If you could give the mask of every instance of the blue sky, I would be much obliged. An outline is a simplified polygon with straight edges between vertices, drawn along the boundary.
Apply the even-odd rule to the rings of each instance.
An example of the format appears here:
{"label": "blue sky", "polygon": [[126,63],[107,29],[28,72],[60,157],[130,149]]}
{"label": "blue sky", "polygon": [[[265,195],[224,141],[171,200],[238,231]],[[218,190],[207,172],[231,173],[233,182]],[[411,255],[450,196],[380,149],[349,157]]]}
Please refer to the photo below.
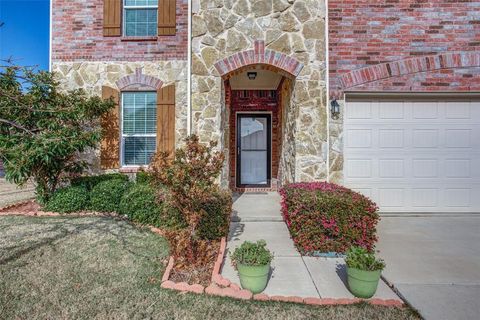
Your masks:
{"label": "blue sky", "polygon": [[5,23],[0,29],[0,59],[13,58],[16,64],[28,66],[37,66],[41,69],[48,70],[49,64],[49,11],[50,7],[49,0],[0,0],[0,22]]}

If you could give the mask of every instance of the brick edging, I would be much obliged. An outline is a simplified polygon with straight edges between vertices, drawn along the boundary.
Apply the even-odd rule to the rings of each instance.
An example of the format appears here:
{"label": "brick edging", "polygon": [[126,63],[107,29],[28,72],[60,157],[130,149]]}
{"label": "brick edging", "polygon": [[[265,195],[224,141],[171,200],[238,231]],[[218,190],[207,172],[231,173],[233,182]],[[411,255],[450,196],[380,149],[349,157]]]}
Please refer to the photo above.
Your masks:
{"label": "brick edging", "polygon": [[251,291],[242,288],[228,279],[224,278],[221,274],[221,269],[226,252],[226,237],[221,238],[219,253],[212,272],[211,283],[207,288],[200,285],[190,285],[184,282],[176,283],[168,279],[174,264],[174,260],[171,256],[168,264],[162,279],[161,287],[185,292],[204,293],[212,295],[235,298],[235,299],[265,301],[274,301],[291,302],[312,305],[346,305],[353,304],[365,301],[373,305],[389,306],[400,307],[404,306],[403,301],[394,299],[367,299],[351,298],[339,299],[327,298],[309,297],[305,298],[297,296],[282,296],[276,295],[272,296],[262,293],[254,295]]}
{"label": "brick edging", "polygon": [[26,200],[9,204],[4,206],[5,207],[0,207],[0,213],[2,213],[2,212],[10,209],[16,206],[21,206],[29,203],[30,202],[35,201],[31,199],[28,200]]}
{"label": "brick edging", "polygon": [[[404,306],[403,301],[394,299],[369,299],[367,300],[355,298],[338,299],[309,297],[305,298],[296,296],[282,296],[276,295],[270,296],[264,293],[254,294],[250,291],[242,288],[221,275],[221,269],[226,252],[226,246],[227,242],[225,237],[221,237],[218,255],[213,268],[210,285],[206,287],[199,284],[189,284],[185,282],[176,282],[169,280],[171,272],[174,266],[174,257],[170,256],[167,266],[161,280],[161,287],[167,289],[171,289],[183,292],[190,292],[200,294],[204,293],[212,295],[235,298],[235,299],[265,301],[276,301],[300,303],[312,305],[344,305],[353,304],[365,301],[373,305],[391,306],[400,307]],[[26,204],[33,200],[29,200],[13,204],[0,208],[0,212],[16,206]],[[38,211],[35,216],[62,216],[59,213]],[[165,232],[161,229],[153,226],[149,226],[150,231],[163,236]]]}

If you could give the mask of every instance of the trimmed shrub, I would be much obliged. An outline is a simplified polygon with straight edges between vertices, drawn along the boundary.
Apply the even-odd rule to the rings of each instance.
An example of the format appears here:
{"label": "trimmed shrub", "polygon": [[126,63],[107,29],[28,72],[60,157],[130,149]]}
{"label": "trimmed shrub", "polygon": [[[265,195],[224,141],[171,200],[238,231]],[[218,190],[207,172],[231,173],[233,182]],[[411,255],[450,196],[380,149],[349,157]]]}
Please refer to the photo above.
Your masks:
{"label": "trimmed shrub", "polygon": [[130,186],[129,182],[122,179],[111,179],[104,181],[100,182],[93,187],[90,193],[90,203],[89,208],[94,211],[103,212],[118,212],[121,199],[124,194]]}
{"label": "trimmed shrub", "polygon": [[129,180],[127,175],[126,175],[119,173],[109,173],[111,174],[106,174],[87,176],[78,177],[71,180],[71,185],[74,186],[81,186],[85,187],[88,191],[91,191],[95,186],[101,182],[115,179],[116,180],[121,180],[126,182]]}
{"label": "trimmed shrub", "polygon": [[133,221],[138,223],[151,225],[164,228],[176,228],[183,225],[181,221],[179,213],[175,213],[174,209],[169,209],[162,203],[157,203],[157,190],[150,185],[145,183],[138,183],[134,185],[125,193],[120,202],[119,209],[119,213],[126,215]]}
{"label": "trimmed shrub", "polygon": [[84,187],[80,186],[71,186],[59,189],[52,195],[52,196],[45,206],[43,210],[61,213],[68,213],[85,210],[88,204],[88,191]]}
{"label": "trimmed shrub", "polygon": [[229,230],[229,226],[232,209],[232,201],[231,194],[225,191],[221,191],[214,194],[211,200],[203,204],[202,208],[206,211],[206,215],[203,216],[198,227],[198,233],[201,239],[215,240],[227,235]]}
{"label": "trimmed shrub", "polygon": [[299,183],[287,185],[280,190],[282,197],[282,213],[297,249],[304,255],[311,255],[317,252],[333,252],[344,253],[352,246],[356,245],[372,251],[377,240],[376,228],[379,218],[377,205],[366,197],[347,188],[324,182],[317,182],[313,183]]}
{"label": "trimmed shrub", "polygon": [[151,173],[143,171],[140,171],[136,173],[136,183],[143,184],[147,184],[152,183],[153,179],[153,177]]}

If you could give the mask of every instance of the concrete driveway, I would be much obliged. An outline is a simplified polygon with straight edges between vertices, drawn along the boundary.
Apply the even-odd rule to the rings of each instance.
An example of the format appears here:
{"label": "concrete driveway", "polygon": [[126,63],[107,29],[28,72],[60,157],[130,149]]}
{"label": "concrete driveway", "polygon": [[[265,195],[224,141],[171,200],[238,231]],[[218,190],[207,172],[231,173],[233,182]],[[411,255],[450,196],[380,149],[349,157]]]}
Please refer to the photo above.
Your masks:
{"label": "concrete driveway", "polygon": [[439,320],[444,319],[479,319],[480,315],[480,214],[444,216],[440,215],[422,216],[383,216],[379,226],[379,233],[380,239],[377,247],[388,266],[383,274],[386,280],[395,286],[402,296],[427,319]]}

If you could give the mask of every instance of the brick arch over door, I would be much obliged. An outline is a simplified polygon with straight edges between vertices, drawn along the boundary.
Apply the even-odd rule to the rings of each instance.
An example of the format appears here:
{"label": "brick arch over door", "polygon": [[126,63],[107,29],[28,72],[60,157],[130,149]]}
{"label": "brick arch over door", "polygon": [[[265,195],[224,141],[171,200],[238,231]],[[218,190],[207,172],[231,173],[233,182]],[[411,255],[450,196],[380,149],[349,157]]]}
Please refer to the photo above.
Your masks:
{"label": "brick arch over door", "polygon": [[[342,75],[338,76],[339,90],[343,91],[352,88],[365,84],[391,78],[399,77],[412,74],[424,72],[431,72],[442,69],[465,68],[471,68],[480,67],[480,52],[456,52],[454,53],[447,53],[410,58],[379,64],[351,71]],[[332,95],[339,95],[339,92],[332,92]]]}
{"label": "brick arch over door", "polygon": [[250,66],[257,65],[268,65],[273,66],[285,72],[294,77],[297,77],[300,73],[304,66],[301,62],[283,53],[267,49],[265,49],[265,44],[263,40],[257,40],[254,44],[254,49],[242,51],[220,60],[215,63],[215,67],[221,76],[223,77],[236,70]]}

